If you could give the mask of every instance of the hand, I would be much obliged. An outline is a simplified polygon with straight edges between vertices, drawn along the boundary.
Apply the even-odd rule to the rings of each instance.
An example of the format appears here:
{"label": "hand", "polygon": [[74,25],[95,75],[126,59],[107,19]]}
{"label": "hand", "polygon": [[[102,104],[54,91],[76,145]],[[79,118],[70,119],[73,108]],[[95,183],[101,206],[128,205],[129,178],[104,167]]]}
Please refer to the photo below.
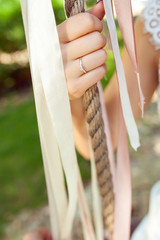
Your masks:
{"label": "hand", "polygon": [[[92,8],[89,12],[85,13],[81,13],[77,15],[73,16],[65,21],[57,27],[61,48],[65,73],[66,77],[69,96],[71,101],[81,97],[87,89],[97,82],[103,78],[106,72],[106,67],[105,63],[107,55],[104,49],[103,49],[106,44],[106,40],[104,36],[101,32],[103,28],[102,22],[101,21],[104,15],[104,11],[103,2],[101,1]],[[80,69],[80,58],[82,58],[82,63],[87,73],[83,73]]]}
{"label": "hand", "polygon": [[23,238],[23,240],[52,240],[52,238],[51,234],[47,229],[41,228],[40,229],[30,232],[26,234],[25,235]]}

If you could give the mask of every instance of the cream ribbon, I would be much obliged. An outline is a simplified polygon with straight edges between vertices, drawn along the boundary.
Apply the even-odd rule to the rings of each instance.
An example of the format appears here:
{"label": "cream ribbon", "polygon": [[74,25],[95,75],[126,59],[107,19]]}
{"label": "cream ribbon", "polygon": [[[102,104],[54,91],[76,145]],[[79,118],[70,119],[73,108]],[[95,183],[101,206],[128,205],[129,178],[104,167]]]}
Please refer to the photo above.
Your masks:
{"label": "cream ribbon", "polygon": [[[52,229],[52,233],[55,240],[64,239],[71,239],[71,232],[79,195],[79,203],[82,214],[82,219],[85,234],[87,240],[95,239],[92,225],[84,194],[83,188],[78,169],[74,143],[73,131],[69,101],[61,54],[57,31],[52,5],[50,0],[21,0],[21,4],[24,24],[31,69],[37,115],[41,142],[46,178],[49,198]],[[68,200],[67,198],[64,183],[63,170],[65,175],[68,189]]]}

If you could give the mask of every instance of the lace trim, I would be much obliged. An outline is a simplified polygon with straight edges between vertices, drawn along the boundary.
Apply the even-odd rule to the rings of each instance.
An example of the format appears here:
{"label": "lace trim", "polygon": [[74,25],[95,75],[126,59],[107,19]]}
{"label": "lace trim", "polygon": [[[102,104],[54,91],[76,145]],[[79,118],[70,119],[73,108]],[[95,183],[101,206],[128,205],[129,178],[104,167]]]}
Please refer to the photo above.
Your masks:
{"label": "lace trim", "polygon": [[[144,24],[144,32],[146,33],[150,33],[151,35],[151,37],[149,39],[151,43],[155,46],[155,50],[159,50],[160,48],[160,0],[149,0],[146,2],[146,6],[144,10],[141,15],[141,19],[143,20]],[[160,58],[159,60],[159,66],[158,73],[159,85],[157,90],[158,98],[158,112],[160,117]]]}
{"label": "lace trim", "polygon": [[141,13],[141,17],[144,22],[144,32],[147,33],[147,32],[151,34],[150,42],[154,45],[156,50],[159,50],[160,48],[160,0],[149,0],[146,4],[146,6],[142,14]]}

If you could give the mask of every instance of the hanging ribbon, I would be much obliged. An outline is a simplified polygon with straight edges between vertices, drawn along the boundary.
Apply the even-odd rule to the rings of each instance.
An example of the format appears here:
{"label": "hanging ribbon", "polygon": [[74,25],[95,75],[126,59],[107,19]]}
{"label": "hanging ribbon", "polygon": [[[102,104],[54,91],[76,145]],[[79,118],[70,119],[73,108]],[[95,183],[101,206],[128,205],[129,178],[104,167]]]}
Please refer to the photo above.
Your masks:
{"label": "hanging ribbon", "polygon": [[[47,184],[50,208],[52,227],[52,233],[55,239],[71,239],[71,233],[79,195],[79,203],[82,214],[82,222],[85,222],[89,228],[84,227],[86,239],[91,240],[95,239],[92,225],[84,194],[83,188],[78,169],[74,143],[73,129],[72,124],[70,107],[61,53],[55,20],[50,0],[21,0],[21,4],[26,37],[29,54],[32,77],[36,107],[39,129]],[[65,175],[68,189],[68,200],[67,198],[64,184],[63,171]]]}
{"label": "hanging ribbon", "polygon": [[120,0],[114,0],[114,3],[118,21],[122,36],[127,50],[133,65],[135,71],[137,75],[138,87],[139,88],[141,107],[142,115],[143,117],[144,107],[144,98],[141,87],[140,82],[139,72],[138,65],[136,48],[135,35],[134,30],[134,26],[132,10],[131,0],[124,0],[118,1]]}
{"label": "hanging ribbon", "polygon": [[111,0],[104,0],[104,4],[106,15],[107,22],[110,34],[112,47],[114,56],[117,75],[119,86],[120,97],[121,101],[123,114],[128,133],[132,147],[133,147],[136,151],[140,144],[139,141],[139,137],[137,128],[133,115],[132,111],[128,94],[124,71],[119,49],[117,36],[116,27],[114,21]]}

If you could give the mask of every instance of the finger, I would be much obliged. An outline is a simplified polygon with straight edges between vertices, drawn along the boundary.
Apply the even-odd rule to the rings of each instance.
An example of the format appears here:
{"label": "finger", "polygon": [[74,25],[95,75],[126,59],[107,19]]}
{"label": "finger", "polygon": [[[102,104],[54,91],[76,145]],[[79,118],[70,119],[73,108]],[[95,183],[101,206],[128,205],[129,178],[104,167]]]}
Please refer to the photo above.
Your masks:
{"label": "finger", "polygon": [[63,45],[61,45],[61,49],[63,57],[64,62],[67,61],[74,60],[102,48],[106,45],[106,39],[104,35],[99,32],[94,32],[86,35],[67,44]]}
{"label": "finger", "polygon": [[103,26],[100,20],[95,16],[89,13],[80,13],[68,19],[61,24],[57,26],[58,33],[60,42],[62,43],[66,43],[74,40],[82,36],[92,32],[97,31],[101,32],[103,28]]}
{"label": "finger", "polygon": [[69,81],[71,82],[67,83],[68,89],[70,100],[77,99],[75,98],[80,98],[85,92],[86,90],[99,81],[105,76],[106,72],[106,66],[105,64],[83,75],[74,81]]}
{"label": "finger", "polygon": [[104,5],[102,0],[98,1],[97,3],[93,8],[88,11],[89,13],[94,15],[95,16],[99,19],[102,20],[105,14]]}
{"label": "finger", "polygon": [[[104,64],[107,58],[107,54],[105,50],[103,48],[92,53],[82,57],[82,64],[87,73],[88,72]],[[80,69],[80,61],[81,60],[77,59],[76,60],[69,62],[65,68],[65,72],[67,80],[68,79],[74,79],[78,78],[85,73]]]}

